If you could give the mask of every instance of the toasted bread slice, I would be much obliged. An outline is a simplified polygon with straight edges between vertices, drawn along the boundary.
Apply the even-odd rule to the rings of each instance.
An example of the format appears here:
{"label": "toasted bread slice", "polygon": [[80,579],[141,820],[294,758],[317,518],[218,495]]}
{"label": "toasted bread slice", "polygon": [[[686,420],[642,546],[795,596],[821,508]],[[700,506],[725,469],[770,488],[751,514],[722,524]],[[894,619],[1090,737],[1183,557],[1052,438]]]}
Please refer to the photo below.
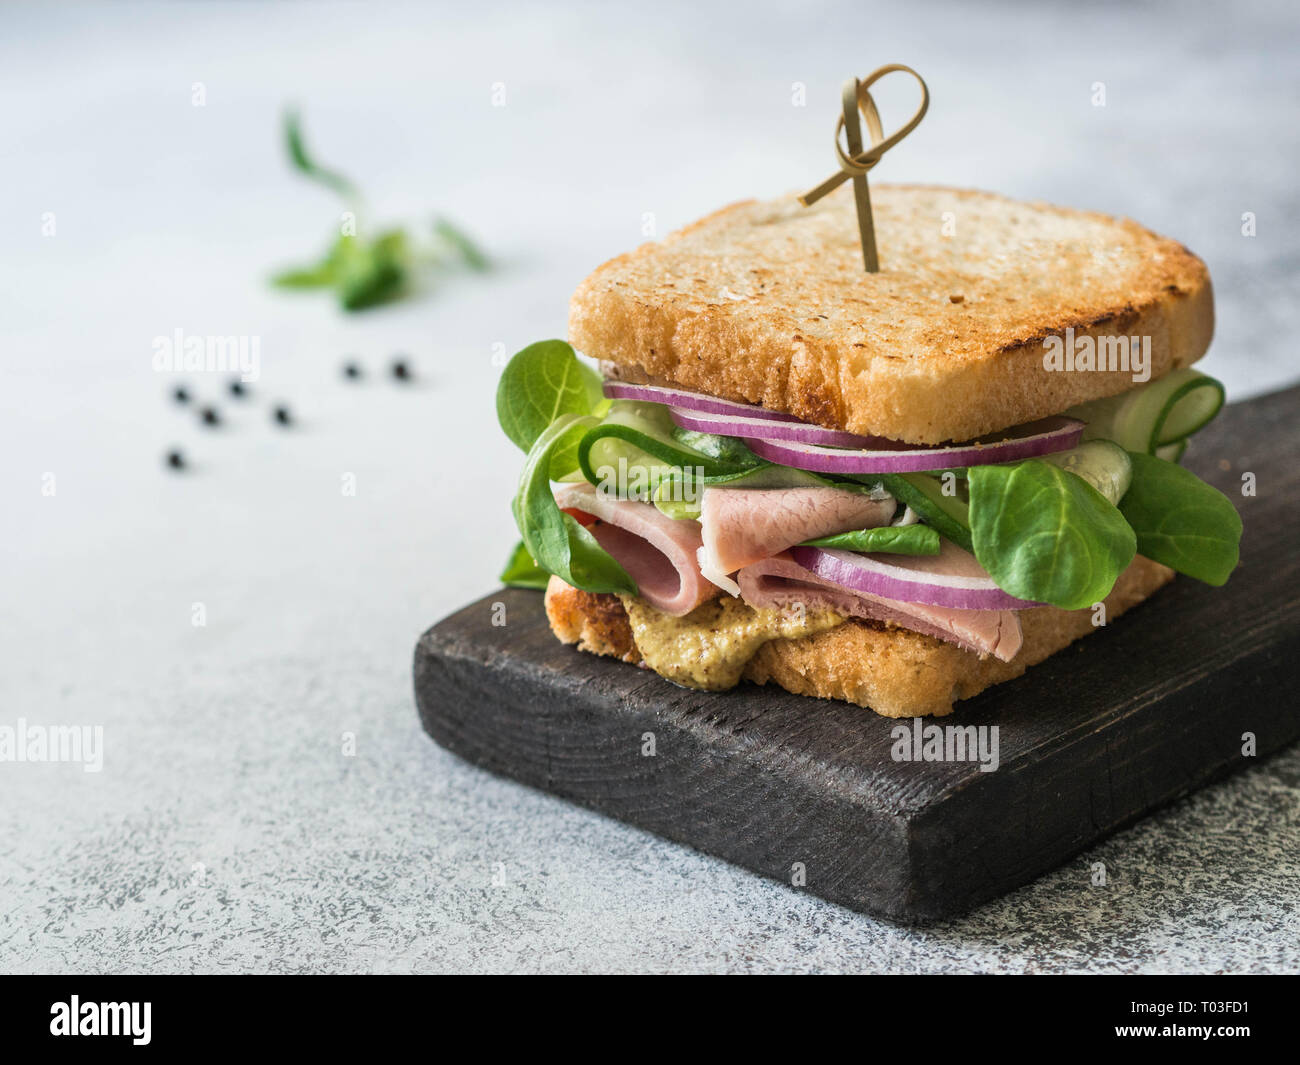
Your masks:
{"label": "toasted bread slice", "polygon": [[[772,640],[761,648],[746,668],[744,678],[759,684],[773,682],[794,693],[842,700],[873,709],[886,718],[951,714],[954,703],[1015,677],[1095,629],[1092,610],[1069,611],[1043,606],[1020,613],[1025,644],[1010,663],[978,655],[926,635],[888,625],[852,619],[835,628],[805,638]],[[617,596],[582,592],[552,576],[544,601],[551,628],[559,639],[591,653],[616,657],[628,662],[641,661],[627,616]],[[1175,576],[1171,569],[1140,556],[1122,573],[1105,602],[1107,623],[1150,596]]]}
{"label": "toasted bread slice", "polygon": [[1202,357],[1213,332],[1213,299],[1206,265],[1186,248],[1126,220],[977,192],[936,187],[872,184],[871,195],[882,270],[872,275],[863,270],[852,192],[847,184],[808,209],[793,198],[736,204],[601,266],[580,285],[571,302],[569,332],[575,346],[620,378],[666,384],[766,406],[823,425],[915,443],[969,439],[1135,387],[1133,369],[1057,371],[1044,368],[1044,339],[1073,328],[1076,338],[1149,337],[1152,379]]}

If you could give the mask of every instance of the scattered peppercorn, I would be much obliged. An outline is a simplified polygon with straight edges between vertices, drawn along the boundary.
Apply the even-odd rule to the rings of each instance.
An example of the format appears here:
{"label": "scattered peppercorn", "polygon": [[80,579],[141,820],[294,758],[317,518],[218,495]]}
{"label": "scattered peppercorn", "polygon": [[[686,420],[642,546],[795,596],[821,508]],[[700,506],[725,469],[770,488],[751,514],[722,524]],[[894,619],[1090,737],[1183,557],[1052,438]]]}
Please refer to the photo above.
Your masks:
{"label": "scattered peppercorn", "polygon": [[290,425],[293,419],[290,410],[287,405],[279,404],[274,409],[273,415],[275,422],[281,425],[286,426]]}
{"label": "scattered peppercorn", "polygon": [[201,409],[200,414],[201,419],[204,424],[210,426],[215,426],[220,424],[221,420],[220,415],[216,408],[211,406],[207,406]]}
{"label": "scattered peppercorn", "polygon": [[354,361],[347,361],[343,367],[343,373],[345,377],[354,380],[360,379],[362,375],[362,370],[359,364]]}
{"label": "scattered peppercorn", "polygon": [[172,394],[174,401],[180,404],[185,404],[189,402],[191,398],[189,391],[182,386],[177,386],[174,390]]}
{"label": "scattered peppercorn", "polygon": [[391,368],[391,372],[394,378],[403,381],[409,381],[412,375],[409,365],[404,358],[399,357],[393,361]]}
{"label": "scattered peppercorn", "polygon": [[185,468],[186,464],[185,458],[182,452],[178,449],[171,449],[166,456],[166,463],[171,469],[178,470]]}
{"label": "scattered peppercorn", "polygon": [[230,380],[228,386],[229,390],[232,395],[239,398],[245,398],[248,394],[248,390],[243,381],[237,378]]}

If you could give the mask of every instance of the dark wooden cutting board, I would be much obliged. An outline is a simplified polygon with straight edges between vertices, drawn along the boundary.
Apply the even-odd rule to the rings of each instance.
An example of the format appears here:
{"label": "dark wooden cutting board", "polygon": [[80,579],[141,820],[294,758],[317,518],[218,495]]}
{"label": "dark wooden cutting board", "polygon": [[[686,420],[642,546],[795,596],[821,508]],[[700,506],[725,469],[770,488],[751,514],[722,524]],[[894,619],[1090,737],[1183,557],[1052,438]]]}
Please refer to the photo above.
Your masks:
{"label": "dark wooden cutting board", "polygon": [[[857,707],[746,684],[724,694],[686,691],[629,665],[584,654],[558,643],[547,627],[540,592],[502,589],[459,611],[422,635],[414,657],[415,692],[423,726],[437,742],[476,765],[613,816],[846,906],[899,920],[920,921],[957,914],[1040,875],[1145,813],[1293,741],[1300,735],[1300,386],[1230,407],[1192,445],[1186,464],[1233,499],[1245,523],[1241,565],[1225,588],[1215,589],[1183,577],[1135,610],[1008,683],[958,705],[955,715],[925,723],[999,726],[1000,767],[983,773],[977,762],[892,760],[894,722]],[[1242,755],[1246,732],[1255,735],[1256,756]],[[1245,473],[1255,476],[1255,496],[1241,494]]]}

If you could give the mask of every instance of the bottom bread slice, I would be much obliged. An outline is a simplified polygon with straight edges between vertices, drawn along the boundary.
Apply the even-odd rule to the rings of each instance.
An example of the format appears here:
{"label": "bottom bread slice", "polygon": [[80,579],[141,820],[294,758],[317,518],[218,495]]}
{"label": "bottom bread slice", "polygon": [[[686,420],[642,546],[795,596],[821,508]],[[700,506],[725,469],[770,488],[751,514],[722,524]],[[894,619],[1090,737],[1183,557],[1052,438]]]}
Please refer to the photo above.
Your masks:
{"label": "bottom bread slice", "polygon": [[[1020,612],[1024,643],[1012,662],[1002,662],[890,624],[850,619],[835,628],[807,637],[774,640],[762,646],[745,669],[744,678],[758,684],[775,683],[793,693],[848,701],[889,717],[948,715],[958,700],[969,698],[995,684],[1012,679],[1074,641],[1095,631],[1094,609],[1071,611],[1041,606]],[[641,660],[627,615],[616,595],[585,593],[552,576],[545,595],[546,612],[553,632],[564,644],[576,644],[580,650],[640,664]],[[1109,623],[1173,579],[1174,571],[1139,555],[1118,580],[1105,602],[1105,623]]]}

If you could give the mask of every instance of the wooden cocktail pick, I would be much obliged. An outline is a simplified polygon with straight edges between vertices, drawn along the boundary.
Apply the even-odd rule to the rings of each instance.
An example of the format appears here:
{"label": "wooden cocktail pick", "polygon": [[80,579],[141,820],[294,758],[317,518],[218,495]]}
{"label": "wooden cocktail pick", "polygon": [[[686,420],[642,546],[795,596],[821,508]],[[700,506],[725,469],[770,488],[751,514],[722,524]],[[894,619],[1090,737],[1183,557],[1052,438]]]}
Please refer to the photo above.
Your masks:
{"label": "wooden cocktail pick", "polygon": [[[879,265],[867,178],[867,174],[880,160],[883,155],[916,128],[928,109],[929,98],[927,85],[918,73],[906,65],[890,64],[879,68],[864,79],[852,78],[845,82],[842,91],[842,114],[836,126],[834,143],[840,171],[798,199],[801,205],[808,207],[849,179],[853,181],[864,265],[867,272],[878,272]],[[889,137],[885,139],[878,110],[869,90],[874,83],[892,72],[904,72],[915,78],[921,89],[921,104],[909,121]],[[866,119],[871,141],[871,147],[864,150],[858,112]],[[840,131],[845,133],[847,149],[840,144]]]}

